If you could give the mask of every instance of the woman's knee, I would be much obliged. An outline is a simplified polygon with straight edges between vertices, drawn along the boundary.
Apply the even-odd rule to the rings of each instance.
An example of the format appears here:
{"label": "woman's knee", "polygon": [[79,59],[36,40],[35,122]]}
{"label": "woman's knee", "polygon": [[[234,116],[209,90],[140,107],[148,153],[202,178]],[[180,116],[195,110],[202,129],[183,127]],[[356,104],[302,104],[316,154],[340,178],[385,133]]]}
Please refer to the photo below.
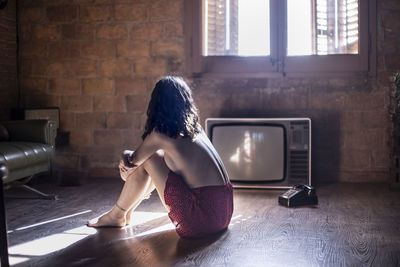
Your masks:
{"label": "woman's knee", "polygon": [[147,160],[143,163],[144,169],[146,170],[151,169],[158,166],[162,164],[165,165],[164,157],[164,153],[162,150],[158,150]]}
{"label": "woman's knee", "polygon": [[[144,168],[150,176],[160,182],[166,179],[166,177],[170,170],[167,165],[164,159],[164,154],[162,151],[158,151],[155,153],[143,164]],[[157,181],[156,184],[157,186]]]}
{"label": "woman's knee", "polygon": [[122,177],[120,178],[126,182],[129,180],[139,180],[148,179],[148,175],[143,166],[139,166],[138,168],[128,175],[125,178],[121,176]]}

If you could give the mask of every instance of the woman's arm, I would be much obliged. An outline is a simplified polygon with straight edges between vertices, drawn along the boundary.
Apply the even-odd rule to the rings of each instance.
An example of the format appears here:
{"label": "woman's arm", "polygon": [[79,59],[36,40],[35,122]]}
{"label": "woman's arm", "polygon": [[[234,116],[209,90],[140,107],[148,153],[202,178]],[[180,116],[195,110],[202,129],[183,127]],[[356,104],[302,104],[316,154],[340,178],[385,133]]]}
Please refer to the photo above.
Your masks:
{"label": "woman's arm", "polygon": [[149,158],[158,150],[163,148],[162,146],[164,138],[163,139],[162,135],[154,131],[152,133],[148,135],[142,143],[132,154],[129,158],[128,160],[130,164],[138,166],[142,164]]}

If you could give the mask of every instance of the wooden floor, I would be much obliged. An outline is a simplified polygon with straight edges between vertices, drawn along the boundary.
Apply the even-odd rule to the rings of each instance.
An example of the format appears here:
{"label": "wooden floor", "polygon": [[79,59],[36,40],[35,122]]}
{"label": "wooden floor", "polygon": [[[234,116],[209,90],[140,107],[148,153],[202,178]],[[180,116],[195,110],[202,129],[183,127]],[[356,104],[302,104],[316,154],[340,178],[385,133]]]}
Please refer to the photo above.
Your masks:
{"label": "wooden floor", "polygon": [[[121,229],[111,228],[96,230],[85,226],[86,221],[105,212],[114,204],[122,185],[118,180],[88,180],[84,185],[73,187],[62,187],[46,185],[39,186],[42,190],[60,195],[58,201],[6,198],[6,205],[9,239],[10,263],[17,266],[217,266],[400,266],[400,192],[390,192],[387,185],[379,184],[338,184],[321,186],[317,188],[319,203],[318,207],[288,208],[277,205],[277,197],[283,191],[235,190],[234,200],[235,209],[231,225],[228,230],[220,235],[203,240],[182,240],[176,234],[156,194],[139,206],[132,226]],[[21,192],[13,190],[6,192],[8,196]]]}

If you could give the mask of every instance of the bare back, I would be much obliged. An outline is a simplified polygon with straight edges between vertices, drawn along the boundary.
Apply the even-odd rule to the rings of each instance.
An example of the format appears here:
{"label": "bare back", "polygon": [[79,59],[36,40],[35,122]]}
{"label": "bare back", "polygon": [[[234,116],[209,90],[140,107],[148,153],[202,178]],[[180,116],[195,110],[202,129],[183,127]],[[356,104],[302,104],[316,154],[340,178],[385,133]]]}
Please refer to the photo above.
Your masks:
{"label": "bare back", "polygon": [[164,150],[164,158],[167,165],[170,170],[182,176],[187,184],[192,188],[213,185],[222,185],[228,183],[228,178],[222,162],[219,157],[213,146],[204,132],[203,131],[196,135],[194,139],[187,138],[181,139],[183,138],[174,139],[166,137],[166,146]]}
{"label": "bare back", "polygon": [[168,168],[175,173],[183,177],[186,183],[192,188],[215,185],[223,185],[227,183],[229,179],[222,162],[218,154],[209,140],[206,134],[202,131],[196,135],[193,139],[189,138],[171,138],[165,135],[153,131],[145,140],[141,146],[134,152],[134,163],[142,164],[140,158],[146,158],[160,149],[164,152],[164,159]]}

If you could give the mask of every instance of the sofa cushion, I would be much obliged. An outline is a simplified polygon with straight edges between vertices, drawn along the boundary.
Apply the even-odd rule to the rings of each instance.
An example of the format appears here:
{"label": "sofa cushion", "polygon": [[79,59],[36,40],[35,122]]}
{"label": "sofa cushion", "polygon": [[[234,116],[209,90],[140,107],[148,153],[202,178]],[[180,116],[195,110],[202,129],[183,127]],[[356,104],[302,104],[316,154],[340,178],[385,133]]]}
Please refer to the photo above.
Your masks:
{"label": "sofa cushion", "polygon": [[50,157],[53,150],[51,145],[39,143],[27,142],[0,142],[0,163],[6,163],[8,167],[10,172],[22,168],[28,168],[37,164],[40,164],[44,162],[49,162]]}
{"label": "sofa cushion", "polygon": [[3,126],[5,125],[0,124],[0,141],[8,141],[9,139],[9,135],[8,130]]}

